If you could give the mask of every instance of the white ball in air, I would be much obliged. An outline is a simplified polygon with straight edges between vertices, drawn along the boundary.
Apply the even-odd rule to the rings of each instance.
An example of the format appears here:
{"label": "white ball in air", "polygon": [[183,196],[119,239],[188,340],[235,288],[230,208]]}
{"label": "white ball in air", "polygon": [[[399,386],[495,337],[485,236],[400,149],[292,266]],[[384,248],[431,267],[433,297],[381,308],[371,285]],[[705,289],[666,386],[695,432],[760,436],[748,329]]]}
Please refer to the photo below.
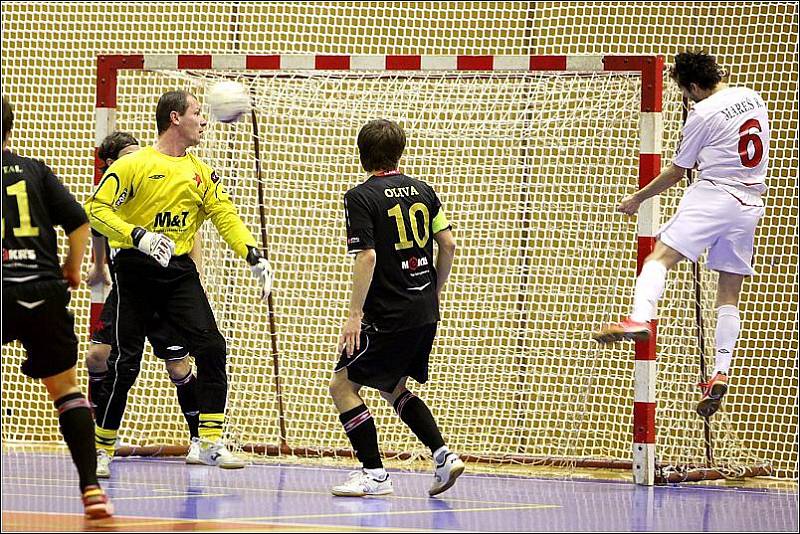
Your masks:
{"label": "white ball in air", "polygon": [[220,122],[229,123],[238,121],[244,114],[251,111],[251,101],[250,96],[245,86],[238,82],[230,81],[223,81],[215,84],[207,93],[207,101],[210,110],[214,118]]}

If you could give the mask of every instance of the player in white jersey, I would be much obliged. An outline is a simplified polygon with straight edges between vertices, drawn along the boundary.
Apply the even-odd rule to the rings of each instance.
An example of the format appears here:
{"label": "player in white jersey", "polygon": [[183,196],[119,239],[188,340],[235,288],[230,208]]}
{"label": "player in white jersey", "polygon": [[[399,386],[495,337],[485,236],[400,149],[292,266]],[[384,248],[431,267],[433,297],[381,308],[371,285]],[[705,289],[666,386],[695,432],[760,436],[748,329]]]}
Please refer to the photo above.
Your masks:
{"label": "player in white jersey", "polygon": [[730,87],[722,82],[723,72],[712,56],[702,52],[677,54],[670,74],[685,96],[695,103],[683,128],[680,147],[671,165],[663,170],[650,184],[619,202],[618,211],[633,216],[643,201],[664,191],[682,179],[687,169],[697,168],[699,179],[687,189],[674,216],[659,229],[654,250],[646,259],[636,283],[632,313],[620,323],[609,325],[593,336],[599,343],[610,343],[624,339],[647,340],[652,333],[650,321],[654,316],[657,302],[663,294],[667,272],[685,258],[694,262],[708,249],[707,266],[719,273],[716,302],[717,314],[715,367],[709,381],[702,385],[702,398],[697,407],[698,414],[707,417],[716,413],[727,390],[727,377],[740,328],[738,300],[744,278],[755,273],[751,265],[755,229],[765,210],[761,196],[764,192],[769,150],[769,126],[766,105],[757,93],[747,88]]}

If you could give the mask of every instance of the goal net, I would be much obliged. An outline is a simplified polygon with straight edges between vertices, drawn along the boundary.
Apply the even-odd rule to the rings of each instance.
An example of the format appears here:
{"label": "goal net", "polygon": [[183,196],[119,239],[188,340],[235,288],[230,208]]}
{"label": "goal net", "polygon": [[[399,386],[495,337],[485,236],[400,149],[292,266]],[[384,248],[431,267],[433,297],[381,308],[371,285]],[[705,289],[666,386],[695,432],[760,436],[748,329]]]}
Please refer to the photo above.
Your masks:
{"label": "goal net", "polygon": [[[600,349],[591,339],[592,331],[628,312],[640,249],[636,221],[614,213],[618,201],[635,189],[640,173],[642,78],[636,72],[491,70],[338,70],[307,68],[260,70],[191,63],[187,68],[120,69],[117,78],[114,128],[132,133],[145,145],[155,142],[154,107],[163,91],[184,87],[202,101],[209,86],[222,78],[242,81],[253,93],[259,135],[249,117],[231,126],[213,122],[195,153],[212,165],[223,180],[246,224],[260,241],[260,209],[264,209],[269,256],[277,275],[273,297],[274,331],[246,264],[232,254],[209,223],[203,228],[204,284],[229,348],[229,390],[226,437],[240,449],[257,455],[346,456],[350,447],[326,390],[349,295],[352,261],[346,256],[342,200],[345,191],[363,180],[354,139],[361,125],[377,116],[397,120],[410,139],[400,169],[435,186],[460,246],[442,305],[442,321],[433,351],[429,384],[411,387],[430,406],[452,450],[497,465],[553,461],[566,465],[632,465],[636,366],[631,345]],[[659,313],[655,420],[656,460],[662,471],[688,477],[692,467],[714,467],[734,477],[766,464],[779,477],[797,477],[797,238],[796,139],[791,134],[796,123],[796,69],[761,91],[774,108],[775,143],[768,212],[758,231],[756,267],[760,274],[746,283],[742,299],[743,326],[726,403],[711,423],[713,461],[709,461],[703,421],[694,412],[700,378],[693,281],[689,264],[671,273]],[[123,443],[138,447],[186,446],[189,437],[164,367],[147,347],[139,380],[131,392],[120,435]],[[3,347],[3,442],[59,443],[57,420],[40,386],[18,374],[23,352],[17,347]],[[376,421],[382,450],[400,458],[423,457],[427,452],[376,393],[364,392]],[[683,118],[679,93],[666,81],[663,90],[663,139],[658,149],[664,163],[671,161]],[[84,149],[80,162],[60,170],[84,201],[90,190],[89,153]],[[702,274],[702,294],[707,346],[713,346],[714,273]],[[606,53],[611,45],[576,47],[566,42],[540,43],[534,50],[574,50],[581,54]],[[683,190],[662,194],[659,221],[672,215]],[[83,294],[74,303],[85,334],[89,299]],[[536,24],[568,26],[557,5],[548,7],[554,14]],[[524,21],[512,30],[516,42],[528,33]],[[308,53],[304,46],[279,46],[283,53]],[[590,40],[589,23],[570,34]],[[323,48],[343,54],[333,35]],[[425,46],[442,54],[454,53],[432,41]],[[260,35],[245,25],[243,43]],[[258,140],[261,174],[257,176],[254,141]],[[513,6],[500,15],[512,20],[519,15]],[[533,48],[519,46],[506,53],[529,54]],[[258,182],[266,197],[259,205]],[[661,47],[637,47],[660,54]],[[210,33],[197,39],[222,39]],[[41,131],[28,136],[42,141]]]}

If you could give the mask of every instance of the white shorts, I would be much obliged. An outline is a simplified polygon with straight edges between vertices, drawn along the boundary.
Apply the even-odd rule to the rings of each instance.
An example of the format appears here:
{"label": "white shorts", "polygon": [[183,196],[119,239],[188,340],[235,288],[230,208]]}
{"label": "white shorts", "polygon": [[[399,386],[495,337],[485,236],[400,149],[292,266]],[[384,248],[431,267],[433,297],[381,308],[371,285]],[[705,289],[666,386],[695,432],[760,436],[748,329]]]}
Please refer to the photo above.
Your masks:
{"label": "white shorts", "polygon": [[708,248],[707,267],[712,270],[749,276],[755,274],[752,263],[755,229],[764,212],[763,203],[759,197],[740,193],[736,189],[701,179],[687,189],[674,216],[658,230],[657,236],[663,243],[694,262]]}

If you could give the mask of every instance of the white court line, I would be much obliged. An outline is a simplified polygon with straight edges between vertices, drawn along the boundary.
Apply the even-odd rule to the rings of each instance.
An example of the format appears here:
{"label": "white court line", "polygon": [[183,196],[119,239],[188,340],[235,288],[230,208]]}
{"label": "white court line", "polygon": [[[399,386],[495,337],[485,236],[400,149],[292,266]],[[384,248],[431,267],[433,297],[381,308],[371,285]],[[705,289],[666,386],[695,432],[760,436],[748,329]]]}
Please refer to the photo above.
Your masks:
{"label": "white court line", "polygon": [[[495,475],[487,473],[472,473],[466,472],[458,478],[462,480],[466,478],[515,481],[526,482],[554,482],[586,485],[619,486],[629,487],[634,484],[630,482],[613,480],[568,479],[543,477],[531,477],[520,475]],[[739,493],[750,493],[780,495],[800,495],[797,490],[786,490],[770,488],[749,488],[745,487],[729,488],[718,486],[696,485],[689,486],[678,484],[657,485],[655,488],[669,489],[676,487],[697,490]],[[325,466],[307,466],[291,464],[250,464],[247,468],[290,469],[321,471],[352,471],[352,468]],[[125,462],[139,462],[150,463],[157,462],[178,463],[183,464],[184,460],[180,459],[160,458],[145,458],[125,458]],[[393,469],[386,469],[391,473],[396,473],[406,476],[416,476],[431,477],[430,472],[408,471]],[[527,504],[503,502],[447,499],[451,501],[488,503],[495,504]],[[32,454],[69,459],[68,454],[36,453],[15,453],[19,454]],[[327,494],[327,492],[299,492],[310,494]],[[393,498],[417,499],[414,497],[405,497],[393,496]],[[428,496],[418,498],[427,500]]]}
{"label": "white court line", "polygon": [[[277,493],[307,495],[319,495],[331,497],[330,491],[315,491],[280,489],[260,488],[242,487],[227,485],[221,486],[207,485],[202,486],[209,490],[219,490],[232,492]],[[510,506],[562,506],[553,504],[541,503],[495,501],[454,498],[447,498],[447,503],[480,504]],[[172,487],[161,485],[158,489],[156,484],[145,482],[119,481],[119,484],[149,487],[154,491],[179,491]],[[17,480],[25,480],[67,483],[74,483],[73,479],[42,478],[32,477],[21,477]],[[412,496],[405,496],[393,494],[389,499],[396,500],[419,500],[431,503],[431,498],[427,496],[418,497]],[[117,490],[118,486],[114,485],[114,481],[107,481],[102,485],[106,488]],[[191,493],[185,495],[191,498]]]}

